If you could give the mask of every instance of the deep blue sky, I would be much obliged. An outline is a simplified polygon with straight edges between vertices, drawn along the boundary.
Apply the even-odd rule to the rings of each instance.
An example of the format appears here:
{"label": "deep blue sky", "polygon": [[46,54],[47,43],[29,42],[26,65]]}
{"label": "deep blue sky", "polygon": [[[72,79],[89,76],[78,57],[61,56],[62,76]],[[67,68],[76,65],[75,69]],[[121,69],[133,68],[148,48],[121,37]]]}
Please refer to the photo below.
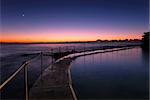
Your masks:
{"label": "deep blue sky", "polygon": [[[79,34],[83,32],[84,35],[88,30],[88,34],[95,33],[104,35],[105,34],[116,34],[127,34],[131,33],[134,34],[138,34],[148,30],[149,16],[149,0],[2,0],[2,26],[2,33],[5,34],[36,34],[37,32],[41,32],[45,34],[52,34],[51,32],[58,34],[74,34],[78,30]],[[69,29],[69,33],[67,33],[68,31]]]}

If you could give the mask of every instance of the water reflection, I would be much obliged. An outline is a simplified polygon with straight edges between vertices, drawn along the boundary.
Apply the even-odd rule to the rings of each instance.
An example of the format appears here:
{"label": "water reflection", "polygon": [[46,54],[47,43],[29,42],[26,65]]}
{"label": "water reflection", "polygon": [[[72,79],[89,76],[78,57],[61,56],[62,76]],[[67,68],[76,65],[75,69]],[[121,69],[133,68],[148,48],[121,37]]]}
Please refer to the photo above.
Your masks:
{"label": "water reflection", "polygon": [[142,59],[145,65],[143,65],[148,67],[148,64],[150,64],[146,62],[149,62],[149,50],[142,49]]}
{"label": "water reflection", "polygon": [[139,98],[141,99],[148,98],[148,94],[149,84],[148,85],[149,80],[148,75],[149,77],[148,60],[145,56],[144,51],[139,47],[135,48],[126,50],[118,51],[113,52],[96,54],[78,58],[73,62],[71,72],[72,70],[73,85],[75,89],[76,93],[79,97],[79,99],[94,98],[132,98],[136,99]]}

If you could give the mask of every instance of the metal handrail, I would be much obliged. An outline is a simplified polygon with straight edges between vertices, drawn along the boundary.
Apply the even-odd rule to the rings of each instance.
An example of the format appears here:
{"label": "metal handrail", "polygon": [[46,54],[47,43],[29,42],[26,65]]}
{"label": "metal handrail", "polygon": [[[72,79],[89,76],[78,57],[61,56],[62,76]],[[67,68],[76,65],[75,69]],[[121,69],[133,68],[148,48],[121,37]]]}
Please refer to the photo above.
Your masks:
{"label": "metal handrail", "polygon": [[24,75],[25,89],[25,100],[28,100],[29,98],[28,84],[28,66],[27,66],[29,63],[40,55],[41,55],[42,58],[42,53],[40,53],[40,54],[33,58],[23,63],[11,76],[5,81],[0,85],[0,91],[2,91],[2,90],[9,82],[15,78],[15,76],[17,76],[20,71],[24,68]]}
{"label": "metal handrail", "polygon": [[28,85],[28,67],[26,65],[24,68],[24,74],[25,72],[24,76],[25,86],[25,100],[29,100],[29,96]]}
{"label": "metal handrail", "polygon": [[[42,59],[43,55],[43,52],[40,53],[40,54],[35,57],[30,59],[30,60],[24,62],[13,74],[0,85],[0,90],[1,92],[3,88],[11,81],[18,75],[20,71],[24,69],[24,76],[25,90],[25,100],[29,100],[29,96],[28,81],[28,64],[33,60],[39,56],[41,56],[41,77],[43,73],[42,70],[43,72],[43,66],[42,68],[43,64],[43,59],[42,61],[43,57]],[[61,48],[59,46],[59,52],[61,52]],[[53,53],[52,50],[51,53]],[[68,50],[68,47],[67,48]],[[75,47],[74,48],[75,50]]]}
{"label": "metal handrail", "polygon": [[23,64],[22,64],[20,68],[14,73],[4,82],[0,85],[0,92],[4,86],[5,88],[5,85],[9,83],[19,72],[23,69],[26,64],[26,62]]}
{"label": "metal handrail", "polygon": [[[2,90],[9,82],[15,78],[15,76],[17,76],[20,71],[24,68],[24,75],[25,89],[25,100],[29,100],[29,96],[28,81],[28,64],[33,60],[39,56],[41,56],[41,77],[43,73],[43,60],[42,60],[44,55],[42,51],[41,53],[39,53],[36,57],[32,58],[29,60],[23,63],[10,77],[0,85],[0,91],[2,91]],[[87,51],[86,50],[85,44],[84,46],[81,50],[83,49],[83,51]],[[76,47],[74,46],[72,46],[74,51],[76,51]],[[54,53],[52,48],[51,51],[52,55]],[[62,48],[59,48],[59,52],[62,52],[61,49]],[[65,51],[68,51],[68,47],[66,47],[67,50]],[[52,64],[53,62],[53,57],[52,59]],[[42,77],[41,80],[42,82]]]}

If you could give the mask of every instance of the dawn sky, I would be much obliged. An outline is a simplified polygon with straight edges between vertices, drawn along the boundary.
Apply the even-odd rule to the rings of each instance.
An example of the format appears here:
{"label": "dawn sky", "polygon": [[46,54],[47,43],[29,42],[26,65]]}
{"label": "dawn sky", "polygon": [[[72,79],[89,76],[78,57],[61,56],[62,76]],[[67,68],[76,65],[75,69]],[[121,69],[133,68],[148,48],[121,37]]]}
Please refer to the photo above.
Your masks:
{"label": "dawn sky", "polygon": [[1,18],[2,19],[1,26],[1,37],[2,35],[1,41],[4,42],[42,42],[77,41],[90,41],[100,39],[104,40],[105,39],[111,40],[114,39],[135,39],[133,38],[140,39],[143,32],[148,31],[149,15],[149,0],[2,0],[1,5],[1,9],[2,13]]}

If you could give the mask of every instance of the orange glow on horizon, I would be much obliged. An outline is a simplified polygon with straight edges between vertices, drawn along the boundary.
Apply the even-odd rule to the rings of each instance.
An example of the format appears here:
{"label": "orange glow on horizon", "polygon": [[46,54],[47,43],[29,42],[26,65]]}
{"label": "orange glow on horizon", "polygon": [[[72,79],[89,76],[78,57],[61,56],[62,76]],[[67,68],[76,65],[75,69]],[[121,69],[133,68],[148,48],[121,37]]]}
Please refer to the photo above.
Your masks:
{"label": "orange glow on horizon", "polygon": [[119,35],[117,34],[113,35],[115,34],[110,35],[112,34],[107,35],[109,34],[96,34],[90,33],[84,34],[86,33],[71,34],[67,33],[63,34],[55,34],[57,33],[53,34],[20,34],[14,33],[16,34],[1,34],[1,42],[62,42],[77,41],[96,41],[97,39],[104,40],[117,40],[132,39],[140,39],[142,38],[141,34],[119,34]]}

